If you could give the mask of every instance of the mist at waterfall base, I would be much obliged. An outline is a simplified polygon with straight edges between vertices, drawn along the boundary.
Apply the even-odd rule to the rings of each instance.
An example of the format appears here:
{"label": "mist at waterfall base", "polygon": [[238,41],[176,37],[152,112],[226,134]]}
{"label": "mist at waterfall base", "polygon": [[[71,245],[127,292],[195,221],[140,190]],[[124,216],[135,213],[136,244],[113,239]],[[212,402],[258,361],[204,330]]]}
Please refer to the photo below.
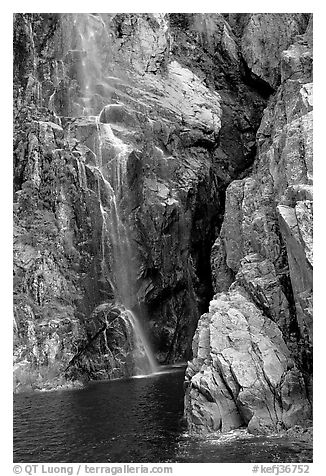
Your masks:
{"label": "mist at waterfall base", "polygon": [[187,433],[183,417],[183,391],[184,367],[167,367],[160,372],[151,376],[93,383],[84,389],[32,394],[16,394],[14,402],[14,462],[143,462],[231,462],[308,462],[312,460],[312,448],[307,447],[306,443],[278,436],[260,437],[249,435],[242,429],[224,435],[192,436]]}
{"label": "mist at waterfall base", "polygon": [[[184,367],[169,367],[157,372],[155,361],[143,327],[144,321],[133,311],[137,305],[137,275],[135,263],[135,255],[128,225],[128,218],[123,206],[124,192],[126,188],[126,166],[130,149],[118,136],[117,130],[106,121],[106,111],[112,112],[118,105],[110,103],[102,109],[97,108],[94,92],[98,86],[110,88],[106,82],[95,38],[105,38],[105,26],[100,16],[76,15],[77,48],[84,53],[79,70],[79,80],[83,95],[78,106],[81,116],[97,129],[97,138],[89,156],[92,161],[77,160],[82,189],[97,193],[99,215],[101,219],[102,229],[99,246],[101,275],[114,294],[114,304],[121,311],[118,319],[123,323],[131,348],[133,367],[130,373],[137,377],[90,383],[83,389],[62,391],[18,394],[14,396],[14,462],[23,462],[219,462],[311,462],[312,450],[306,443],[282,437],[259,437],[247,435],[244,429],[224,435],[194,436],[187,433],[183,415],[183,397]],[[111,323],[107,320],[102,337],[104,344],[103,362],[112,355],[107,340]],[[97,178],[97,190],[90,190],[87,171]],[[121,364],[121,369],[126,364],[119,356],[115,363]],[[50,97],[50,106],[54,108],[55,98]],[[110,65],[109,58],[104,58],[106,64]],[[66,129],[69,134],[69,123]]]}
{"label": "mist at waterfall base", "polygon": [[[84,14],[73,14],[73,34],[76,50],[71,50],[72,54],[79,53],[76,69],[80,95],[71,106],[75,116],[80,118],[82,124],[94,132],[92,138],[84,144],[88,152],[88,156],[77,160],[81,188],[86,196],[97,196],[98,213],[102,226],[101,237],[97,245],[99,252],[99,264],[101,281],[106,284],[107,295],[113,293],[113,300],[103,303],[118,309],[118,325],[125,337],[124,348],[112,349],[108,344],[110,329],[114,324],[105,312],[105,326],[100,338],[104,343],[103,366],[107,367],[105,362],[109,363],[111,377],[150,374],[156,371],[156,362],[149,341],[143,316],[139,315],[138,289],[137,276],[138,270],[135,245],[131,233],[126,201],[128,187],[126,175],[128,158],[133,148],[118,137],[119,133],[109,121],[109,116],[120,112],[122,106],[113,102],[110,92],[102,105],[97,104],[97,90],[100,84],[104,87],[111,67],[110,59],[101,53],[101,41],[110,42],[107,26],[100,15]],[[75,140],[74,121],[67,120],[65,127],[68,139]],[[56,116],[55,97],[51,97],[49,106]],[[95,183],[89,183],[89,175],[95,178]]]}

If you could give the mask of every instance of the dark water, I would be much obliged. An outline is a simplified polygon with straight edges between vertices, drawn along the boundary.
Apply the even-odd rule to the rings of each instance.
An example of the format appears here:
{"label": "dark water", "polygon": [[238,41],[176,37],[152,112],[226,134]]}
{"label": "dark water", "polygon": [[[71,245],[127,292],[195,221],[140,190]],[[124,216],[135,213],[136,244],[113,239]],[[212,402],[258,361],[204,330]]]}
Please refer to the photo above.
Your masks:
{"label": "dark water", "polygon": [[246,435],[245,431],[235,431],[221,437],[197,438],[188,435],[182,418],[183,412],[183,386],[184,368],[175,368],[155,376],[90,384],[86,389],[45,393],[19,394],[14,397],[14,462],[60,462],[64,463],[83,462],[234,462],[308,462],[312,460],[312,449],[302,442],[278,437],[254,437]]}

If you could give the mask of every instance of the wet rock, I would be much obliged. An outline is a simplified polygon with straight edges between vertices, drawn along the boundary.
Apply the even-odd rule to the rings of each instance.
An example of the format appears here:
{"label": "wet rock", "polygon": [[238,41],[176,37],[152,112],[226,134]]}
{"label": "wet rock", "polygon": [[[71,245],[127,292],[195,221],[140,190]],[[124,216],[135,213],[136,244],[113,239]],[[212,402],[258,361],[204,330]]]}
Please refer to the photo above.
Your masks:
{"label": "wet rock", "polygon": [[306,30],[304,34],[297,38],[296,42],[290,46],[290,48],[282,52],[281,67],[281,78],[282,82],[288,79],[298,79],[302,81],[309,82],[312,77],[312,45],[313,39],[312,16],[311,16]]}
{"label": "wet rock", "polygon": [[[55,114],[59,115],[64,132],[65,147],[73,153],[74,159],[68,154],[65,160],[75,169],[76,195],[82,190],[81,200],[70,200],[70,192],[63,187],[58,191],[54,185],[51,206],[58,216],[61,239],[68,243],[69,252],[77,267],[85,264],[80,283],[83,304],[78,305],[78,312],[89,315],[102,299],[112,297],[112,290],[101,270],[101,218],[96,196],[107,203],[108,199],[103,180],[96,168],[100,168],[105,180],[117,172],[111,166],[118,147],[129,149],[121,203],[125,220],[130,226],[131,240],[139,245],[134,257],[138,270],[137,295],[145,315],[149,316],[158,355],[163,360],[184,359],[189,352],[191,339],[200,312],[207,303],[211,288],[209,268],[209,250],[220,222],[220,207],[226,183],[237,169],[246,168],[241,159],[252,160],[254,132],[265,101],[243,83],[240,71],[240,55],[232,31],[221,15],[194,15],[191,20],[197,34],[192,36],[191,44],[173,24],[169,15],[138,15],[130,14],[90,15],[61,15],[40,49],[33,27],[40,29],[50,20],[39,14],[27,19],[29,45],[37,45],[33,58],[38,65],[37,79],[44,94],[40,100]],[[196,57],[185,60],[170,46],[178,44]],[[216,82],[222,77],[223,87],[215,88],[211,76],[217,63],[222,65],[216,74]],[[78,261],[79,241],[88,254],[84,261]],[[82,221],[88,213],[92,222],[84,228]],[[236,71],[229,85],[227,69]],[[198,53],[204,61],[201,67],[196,66]],[[238,116],[236,130],[228,131]],[[212,61],[211,54],[217,54],[221,61]],[[18,160],[19,167],[24,171],[24,160]],[[228,140],[229,133],[238,139]],[[94,116],[101,113],[98,124]],[[109,141],[104,132],[111,133]],[[26,179],[21,173],[20,183]],[[223,96],[215,90],[223,90]],[[237,92],[233,92],[235,81]]]}
{"label": "wet rock", "polygon": [[240,268],[237,276],[237,280],[248,293],[259,308],[263,310],[268,317],[278,324],[282,331],[287,334],[289,332],[290,320],[290,315],[289,304],[285,295],[282,289],[281,283],[278,277],[274,265],[268,260],[263,260],[261,256],[257,254],[252,254],[246,256],[241,262]]}
{"label": "wet rock", "polygon": [[247,293],[240,286],[232,285],[229,292],[215,295],[210,304],[209,312],[201,317],[195,336],[193,351],[194,358],[186,373],[187,388],[185,398],[185,411],[189,426],[195,432],[206,433],[210,431],[228,431],[246,424],[250,433],[265,433],[278,431],[283,428],[289,428],[295,424],[302,424],[311,414],[311,408],[307,398],[303,377],[293,362],[288,349],[276,324],[262,313],[249,298]]}
{"label": "wet rock", "polygon": [[227,265],[226,260],[226,251],[221,237],[218,237],[215,242],[212,248],[211,253],[211,266],[213,283],[214,291],[216,292],[227,291],[232,283],[234,279],[234,274],[231,268]]}
{"label": "wet rock", "polygon": [[250,14],[246,25],[242,33],[241,40],[241,50],[244,58],[252,72],[265,81],[274,88],[280,84],[280,65],[282,52],[288,48],[294,41],[296,36],[304,33],[306,29],[308,21],[308,16],[304,14],[272,14],[257,13]]}
{"label": "wet rock", "polygon": [[129,110],[122,104],[112,104],[105,106],[101,113],[99,117],[99,122],[106,123],[114,125],[119,125],[123,127],[137,127],[137,120],[134,114]]}
{"label": "wet rock", "polygon": [[79,322],[73,315],[73,308],[58,303],[55,308],[53,301],[50,308],[40,316],[39,311],[35,305],[27,304],[28,300],[21,297],[18,301],[16,297],[15,313],[14,350],[14,391],[19,392],[60,386],[65,384],[64,369],[75,352],[77,343],[83,332]]}
{"label": "wet rock", "polygon": [[134,362],[132,357],[133,345],[133,335],[131,334],[124,318],[125,309],[115,306],[111,303],[105,303],[96,307],[91,315],[84,322],[85,334],[85,338],[80,341],[77,352],[72,357],[65,369],[65,374],[68,379],[77,380],[96,380],[126,377],[134,375]]}
{"label": "wet rock", "polygon": [[[310,413],[312,364],[312,147],[311,23],[304,31],[309,19],[304,15],[245,14],[231,18],[230,23],[237,26],[235,33],[240,40],[244,56],[246,43],[250,44],[250,36],[258,25],[266,25],[253,39],[252,46],[263,38],[272,43],[270,57],[254,58],[255,48],[248,50],[247,60],[253,72],[274,87],[280,85],[264,112],[257,134],[257,159],[249,176],[232,182],[226,190],[225,210],[223,224],[212,249],[211,260],[214,288],[218,293],[211,303],[209,312],[201,317],[194,339],[193,358],[187,369],[188,390],[185,397],[186,413],[190,426],[194,431],[205,432],[218,428],[223,431],[223,425],[240,425],[234,418],[235,413],[253,434],[277,431],[297,425],[303,426]],[[219,409],[229,403],[231,395],[234,403],[230,418]],[[274,44],[273,28],[280,32]],[[204,349],[198,349],[197,342],[203,342]],[[206,374],[210,389],[207,395]],[[205,328],[204,338],[199,337]],[[220,375],[216,380],[214,372]]]}
{"label": "wet rock", "polygon": [[281,205],[278,206],[279,218],[281,231],[286,243],[291,281],[296,305],[297,317],[302,334],[304,335],[308,334],[311,341],[312,339],[312,314],[311,310],[312,302],[313,274],[312,249],[312,202],[308,201],[304,202],[297,202],[294,208]]}
{"label": "wet rock", "polygon": [[[266,31],[270,37],[272,25],[280,34],[280,44],[272,48],[272,56],[289,46],[294,35],[304,32],[305,14],[293,14],[293,21],[286,15],[277,23],[273,15],[248,14],[243,25],[228,23],[222,14],[66,14],[55,16],[44,14],[17,14],[15,40],[15,287],[17,347],[16,364],[22,368],[34,365],[33,383],[47,355],[46,369],[52,371],[62,348],[62,366],[75,361],[69,368],[72,378],[106,378],[131,374],[127,356],[130,340],[119,318],[114,332],[108,334],[100,317],[116,300],[112,270],[118,263],[113,258],[107,216],[113,217],[115,194],[121,228],[127,229],[131,251],[132,300],[149,328],[157,356],[161,362],[183,360],[191,356],[190,346],[199,316],[205,311],[213,292],[210,265],[212,261],[215,291],[226,291],[237,273],[243,287],[252,294],[256,306],[269,311],[270,318],[286,329],[295,322],[287,269],[286,228],[282,237],[275,203],[295,209],[306,255],[310,256],[308,207],[296,203],[310,200],[309,190],[299,187],[311,185],[311,99],[309,39],[303,36],[275,63],[267,64],[266,53],[254,48],[259,60],[247,58],[255,80],[244,66],[242,58],[249,50],[244,50],[241,38],[251,44]],[[202,424],[218,430],[221,421],[231,428],[248,419],[254,407],[249,402],[240,417],[220,374],[218,390],[214,387],[217,377],[209,366],[202,384],[196,380],[195,393],[202,389],[209,404]],[[54,334],[46,327],[44,338],[40,339],[37,322],[61,320],[65,313],[73,329],[64,341],[61,331]],[[271,88],[260,88],[258,78],[273,85],[274,68],[279,78],[280,67],[284,82],[265,111],[257,142],[255,138]],[[308,312],[309,296],[299,283],[295,295],[296,308]],[[259,162],[250,178],[245,172],[253,163],[258,146]],[[225,190],[228,185],[224,222],[220,235],[216,237],[223,219]],[[254,15],[265,28],[255,29]],[[258,411],[258,425],[266,425]],[[209,250],[217,237],[212,258]],[[295,72],[298,65],[305,79]],[[236,383],[230,383],[233,392],[237,392]],[[223,401],[215,417],[219,400]]]}
{"label": "wet rock", "polygon": [[[312,179],[311,123],[312,119],[311,83],[303,83],[298,79],[286,81],[281,86],[265,111],[257,136],[259,147],[259,160],[252,176],[239,181],[232,182],[226,191],[225,215],[219,238],[214,247],[214,254],[218,253],[224,260],[216,276],[216,290],[222,289],[223,282],[229,279],[230,272],[239,272],[241,260],[253,253],[259,253],[262,261],[269,260],[269,267],[273,266],[280,282],[290,262],[294,260],[287,242],[299,225],[297,220],[301,223],[302,237],[296,236],[301,244],[296,246],[294,241],[291,246],[295,249],[301,248],[300,253],[308,256],[304,260],[310,260],[310,264],[304,264],[303,269],[312,265],[311,241],[312,237],[312,193],[311,189]],[[294,271],[290,272],[293,291],[299,285],[295,283]],[[311,283],[308,278],[305,282],[305,291],[311,293]],[[300,285],[297,295],[303,292],[304,285]],[[304,275],[310,275],[309,271],[303,271]],[[301,273],[297,268],[296,272],[300,277]],[[286,298],[291,301],[291,295]],[[299,306],[299,299],[295,299]],[[302,276],[299,280],[305,280]]]}
{"label": "wet rock", "polygon": [[266,97],[254,88],[248,87],[242,66],[241,53],[236,37],[230,27],[221,14],[170,14],[171,31],[175,40],[172,45],[172,50],[181,65],[191,68],[201,77],[205,76],[205,81],[211,89],[217,90],[221,98],[221,127],[218,139],[218,146],[214,150],[214,161],[216,165],[218,176],[228,181],[234,179],[253,162],[255,151],[255,133],[259,125],[261,115],[266,103]]}

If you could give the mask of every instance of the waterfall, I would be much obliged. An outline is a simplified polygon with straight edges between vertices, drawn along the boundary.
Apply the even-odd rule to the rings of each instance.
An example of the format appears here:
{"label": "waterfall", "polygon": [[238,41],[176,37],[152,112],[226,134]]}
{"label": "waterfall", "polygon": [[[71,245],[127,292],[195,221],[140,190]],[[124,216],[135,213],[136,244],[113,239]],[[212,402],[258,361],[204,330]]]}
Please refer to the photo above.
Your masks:
{"label": "waterfall", "polygon": [[[73,19],[79,41],[79,45],[82,52],[79,82],[82,90],[83,116],[95,120],[98,140],[95,152],[96,156],[96,165],[86,165],[92,170],[98,181],[98,195],[99,207],[102,219],[101,245],[101,272],[113,290],[117,307],[120,309],[120,315],[130,341],[134,375],[150,374],[156,371],[155,359],[141,323],[134,310],[137,306],[136,289],[137,274],[134,259],[134,254],[127,222],[121,210],[121,201],[124,195],[127,164],[128,156],[132,149],[115,135],[110,125],[100,121],[102,111],[92,108],[96,85],[103,77],[100,52],[97,45],[98,37],[109,38],[104,20],[100,17],[89,14],[76,14]],[[87,183],[84,164],[78,164],[79,176],[83,187],[87,188]],[[108,352],[107,332],[111,332],[107,325],[104,334],[105,346]],[[113,106],[109,103],[106,107]]]}
{"label": "waterfall", "polygon": [[[136,274],[133,264],[133,255],[132,248],[127,227],[122,220],[115,192],[109,181],[105,179],[100,168],[94,166],[92,170],[98,173],[100,180],[100,187],[106,192],[102,202],[101,196],[99,196],[100,208],[102,219],[101,248],[101,267],[113,289],[117,303],[122,311],[121,316],[124,322],[133,347],[132,354],[134,366],[134,375],[154,373],[156,370],[155,360],[148,341],[140,323],[135,313],[130,310],[136,305],[135,290]],[[116,192],[120,192],[119,187]],[[110,250],[109,254],[106,250]]]}
{"label": "waterfall", "polygon": [[85,164],[79,160],[77,160],[78,176],[79,180],[79,184],[82,189],[87,189],[87,180]]}
{"label": "waterfall", "polygon": [[122,317],[125,322],[127,327],[131,330],[131,334],[134,338],[133,345],[133,359],[135,367],[135,375],[149,374],[153,373],[157,370],[157,366],[149,344],[141,326],[138,319],[132,311],[127,309],[122,313]]}

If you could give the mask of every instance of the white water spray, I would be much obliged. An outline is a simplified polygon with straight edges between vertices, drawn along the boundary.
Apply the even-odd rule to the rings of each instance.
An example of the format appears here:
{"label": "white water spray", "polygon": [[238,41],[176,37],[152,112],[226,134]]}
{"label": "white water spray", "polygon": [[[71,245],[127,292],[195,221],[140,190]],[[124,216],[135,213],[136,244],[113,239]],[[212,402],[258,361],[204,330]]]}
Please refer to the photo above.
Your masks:
{"label": "white water spray", "polygon": [[[81,48],[84,54],[81,64],[81,76],[80,80],[83,91],[83,114],[95,120],[98,137],[98,150],[94,151],[97,155],[96,166],[87,165],[98,178],[98,198],[102,221],[101,246],[101,270],[114,291],[116,302],[121,312],[120,317],[123,321],[131,344],[134,375],[146,375],[156,372],[157,366],[151,348],[141,324],[136,314],[132,310],[137,306],[136,293],[136,271],[134,263],[134,255],[127,223],[123,218],[120,204],[124,188],[128,156],[132,149],[114,134],[110,124],[100,122],[101,113],[96,117],[90,115],[99,112],[92,110],[93,94],[96,83],[103,78],[101,59],[97,43],[98,35],[107,36],[106,26],[102,19],[91,15],[84,14],[75,16],[75,24],[78,29]],[[80,177],[83,187],[87,187],[87,182],[84,164],[79,166]],[[104,333],[105,346],[108,350],[106,329]]]}

